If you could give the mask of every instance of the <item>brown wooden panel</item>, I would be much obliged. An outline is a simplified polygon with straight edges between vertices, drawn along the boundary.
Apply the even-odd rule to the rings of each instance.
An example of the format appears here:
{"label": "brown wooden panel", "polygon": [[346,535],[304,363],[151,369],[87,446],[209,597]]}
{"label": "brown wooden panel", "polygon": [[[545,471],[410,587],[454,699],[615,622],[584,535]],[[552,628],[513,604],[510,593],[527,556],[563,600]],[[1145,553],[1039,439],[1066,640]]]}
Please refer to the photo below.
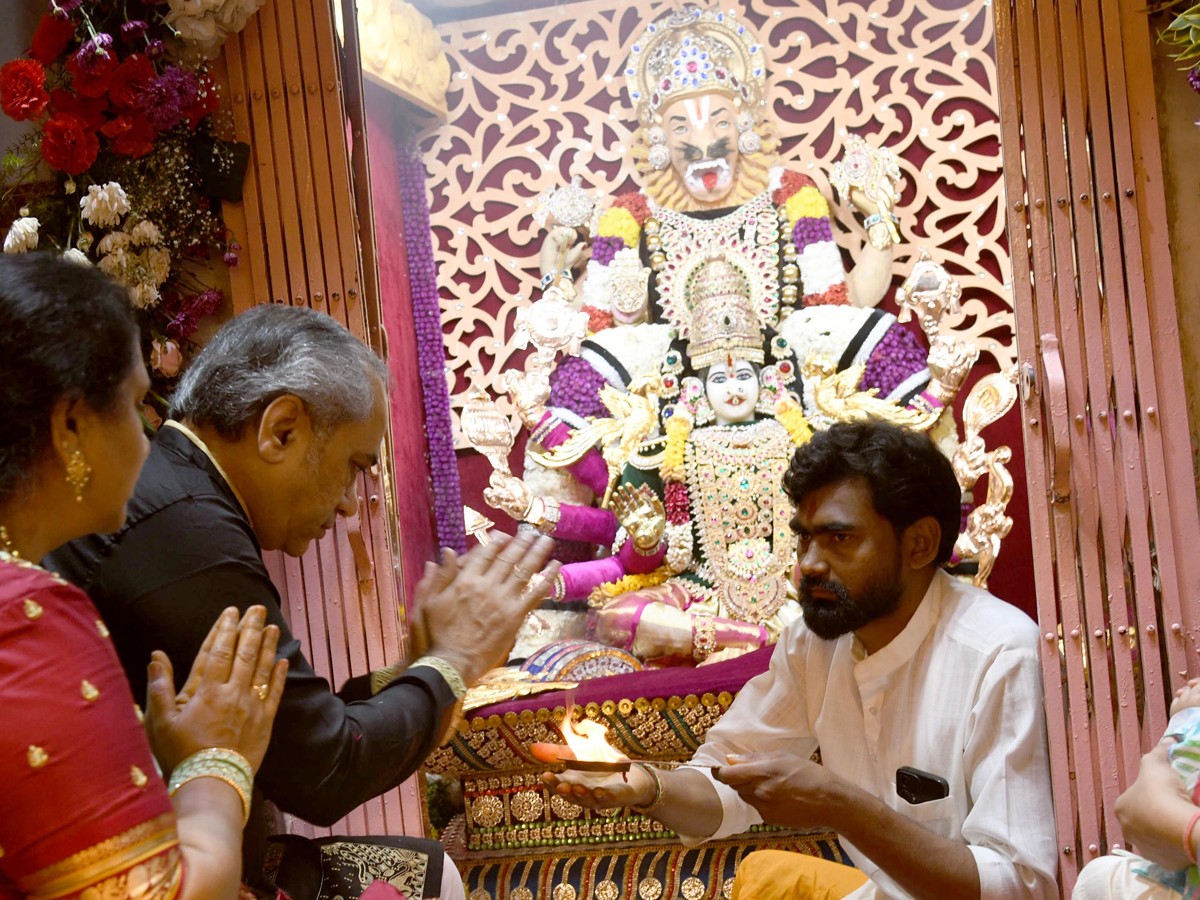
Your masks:
{"label": "brown wooden panel", "polygon": [[[265,301],[308,306],[331,315],[379,351],[378,310],[369,315],[366,306],[379,298],[363,296],[359,254],[359,218],[351,182],[348,119],[343,105],[337,47],[330,4],[305,0],[269,0],[238,38],[227,43],[224,64],[236,136],[253,146],[243,204],[227,207],[227,219],[237,228],[244,266],[231,285],[235,311]],[[317,671],[335,684],[398,659],[403,645],[403,606],[393,562],[398,553],[398,535],[388,525],[392,502],[382,478],[360,480],[361,514],[340,523],[300,560],[269,553],[268,567],[282,595],[284,611]],[[411,784],[356,809],[331,828],[316,828],[285,816],[289,829],[304,834],[423,833],[423,815],[416,785]]]}
{"label": "brown wooden panel", "polygon": [[1195,627],[1189,601],[1195,595],[1197,562],[1186,546],[1199,527],[1186,417],[1164,413],[1158,397],[1181,395],[1182,381],[1158,152],[1148,19],[1127,0],[1083,0],[1074,4],[1037,4],[1030,0],[997,3],[997,47],[1019,357],[1029,374],[1023,405],[1040,621],[1063,888],[1068,895],[1080,865],[1124,842],[1112,808],[1120,791],[1136,776],[1138,757],[1161,734],[1171,691],[1195,664]]}

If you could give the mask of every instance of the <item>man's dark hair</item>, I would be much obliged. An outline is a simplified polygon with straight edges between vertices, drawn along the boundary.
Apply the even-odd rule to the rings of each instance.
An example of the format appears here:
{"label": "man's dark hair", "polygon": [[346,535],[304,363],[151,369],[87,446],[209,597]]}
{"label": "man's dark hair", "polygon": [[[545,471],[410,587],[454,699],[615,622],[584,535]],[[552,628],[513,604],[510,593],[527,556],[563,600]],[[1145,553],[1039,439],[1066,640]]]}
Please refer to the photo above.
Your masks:
{"label": "man's dark hair", "polygon": [[961,522],[961,491],[949,460],[940,452],[927,435],[879,421],[874,420],[860,423],[839,423],[813,435],[809,442],[797,449],[783,480],[785,490],[796,505],[812,491],[847,480],[861,479],[868,485],[876,511],[890,522],[898,534],[915,521],[930,515],[941,525],[941,538],[935,565],[941,565],[950,560]]}
{"label": "man's dark hair", "polygon": [[97,412],[111,411],[121,382],[131,374],[139,331],[132,313],[127,290],[93,267],[62,259],[57,253],[0,254],[0,485],[0,502],[6,501],[19,492],[34,465],[50,447],[50,409],[61,399],[80,399]]}
{"label": "man's dark hair", "polygon": [[305,308],[270,304],[254,307],[226,323],[186,370],[171,400],[170,417],[212,427],[225,438],[236,439],[278,397],[289,394],[301,398],[320,435],[341,424],[368,420],[374,405],[373,382],[379,382],[386,392],[390,376],[386,365],[373,351],[328,315]]}

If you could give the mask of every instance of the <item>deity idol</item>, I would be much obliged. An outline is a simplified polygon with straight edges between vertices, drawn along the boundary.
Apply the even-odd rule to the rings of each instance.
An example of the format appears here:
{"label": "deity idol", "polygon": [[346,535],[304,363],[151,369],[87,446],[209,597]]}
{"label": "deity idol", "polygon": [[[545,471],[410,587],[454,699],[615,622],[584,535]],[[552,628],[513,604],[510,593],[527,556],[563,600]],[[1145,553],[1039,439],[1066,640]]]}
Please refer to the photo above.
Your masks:
{"label": "deity idol", "polygon": [[[747,280],[759,321],[786,337],[800,361],[816,354],[836,361],[841,369],[861,363],[860,390],[872,390],[901,406],[922,402],[930,377],[922,344],[890,314],[874,308],[891,282],[894,245],[899,239],[893,207],[899,193],[899,167],[889,152],[871,150],[853,136],[847,140],[848,154],[832,177],[842,194],[865,214],[866,241],[853,272],[846,273],[833,235],[828,203],[810,177],[775,165],[778,142],[766,108],[764,50],[734,12],[687,8],[651,25],[634,44],[623,73],[638,122],[632,155],[644,189],[615,197],[597,221],[582,279],[572,286],[570,267],[580,256],[582,189],[575,183],[544,203],[548,232],[542,254],[543,285],[578,293],[577,302],[588,316],[591,334],[577,354],[562,358],[549,378],[548,406],[571,427],[605,411],[596,393],[603,384],[622,387],[651,370],[687,321],[687,295],[701,265],[718,252]],[[811,404],[812,384],[799,391],[806,414],[817,423],[821,414]]]}
{"label": "deity idol", "polygon": [[[812,434],[796,400],[786,388],[795,379],[795,364],[785,338],[767,340],[747,282],[727,260],[717,257],[699,268],[688,304],[690,323],[684,331],[686,353],[674,347],[665,354],[654,398],[664,400],[665,433],[624,453],[621,479],[608,510],[563,503],[530,494],[513,476],[501,479],[508,491],[494,489],[488,500],[555,537],[613,546],[612,556],[565,565],[555,582],[554,600],[589,599],[597,610],[597,637],[642,658],[683,657],[701,662],[717,651],[744,651],[773,642],[784,625],[798,614],[790,578],[795,544],[789,527],[792,511],[781,482],[795,446]],[[598,431],[631,435],[646,431],[636,411],[627,409],[570,434],[543,460],[551,465],[569,465],[601,495],[616,463],[593,448]]]}

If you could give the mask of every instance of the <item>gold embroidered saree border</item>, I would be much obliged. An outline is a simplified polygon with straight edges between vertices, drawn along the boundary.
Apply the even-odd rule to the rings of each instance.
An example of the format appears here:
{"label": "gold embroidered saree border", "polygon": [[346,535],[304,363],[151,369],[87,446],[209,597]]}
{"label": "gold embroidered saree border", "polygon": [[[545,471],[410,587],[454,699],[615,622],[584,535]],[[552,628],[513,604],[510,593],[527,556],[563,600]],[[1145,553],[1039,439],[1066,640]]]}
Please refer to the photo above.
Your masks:
{"label": "gold embroidered saree border", "polygon": [[128,895],[123,889],[114,893],[114,888],[127,880],[132,870],[140,865],[144,870],[137,893],[141,900],[173,900],[179,892],[182,872],[181,857],[173,813],[166,813],[46,867],[23,880],[21,887],[31,900],[55,900],[76,896],[90,888],[89,894],[101,898]]}

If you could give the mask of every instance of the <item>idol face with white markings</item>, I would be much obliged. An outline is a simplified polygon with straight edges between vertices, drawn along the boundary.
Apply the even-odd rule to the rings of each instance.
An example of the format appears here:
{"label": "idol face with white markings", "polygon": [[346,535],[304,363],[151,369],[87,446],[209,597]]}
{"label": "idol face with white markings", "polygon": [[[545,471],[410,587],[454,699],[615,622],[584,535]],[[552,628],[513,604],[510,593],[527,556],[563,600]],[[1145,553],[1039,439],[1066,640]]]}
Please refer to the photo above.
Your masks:
{"label": "idol face with white markings", "polygon": [[665,135],[665,143],[670,153],[670,163],[688,192],[698,204],[715,208],[729,195],[736,181],[739,154],[738,150],[737,111],[733,98],[719,90],[680,97],[667,103],[662,109],[660,119]]}

